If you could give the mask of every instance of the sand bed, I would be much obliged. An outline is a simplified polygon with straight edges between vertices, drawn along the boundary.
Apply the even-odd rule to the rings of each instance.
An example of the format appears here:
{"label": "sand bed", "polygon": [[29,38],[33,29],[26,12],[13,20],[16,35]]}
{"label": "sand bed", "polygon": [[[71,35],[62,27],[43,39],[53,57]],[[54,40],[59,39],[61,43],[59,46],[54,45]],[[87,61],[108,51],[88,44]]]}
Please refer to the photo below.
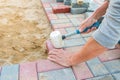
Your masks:
{"label": "sand bed", "polygon": [[40,0],[0,0],[0,66],[3,65],[21,63],[31,61],[33,61],[46,58],[46,53],[45,42],[46,40],[49,36],[50,31],[51,31],[49,23],[47,19],[44,10],[43,12],[42,4],[41,6]]}

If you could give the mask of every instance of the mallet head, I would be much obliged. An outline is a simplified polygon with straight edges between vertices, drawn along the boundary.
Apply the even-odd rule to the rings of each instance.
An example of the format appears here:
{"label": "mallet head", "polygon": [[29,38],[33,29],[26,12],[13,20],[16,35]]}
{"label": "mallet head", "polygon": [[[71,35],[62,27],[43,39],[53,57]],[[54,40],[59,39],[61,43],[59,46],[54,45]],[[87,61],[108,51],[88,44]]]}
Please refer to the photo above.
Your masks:
{"label": "mallet head", "polygon": [[52,33],[51,31],[50,38],[50,39],[52,43],[55,48],[62,48],[64,46],[64,42],[62,38],[62,34],[58,31],[53,31]]}

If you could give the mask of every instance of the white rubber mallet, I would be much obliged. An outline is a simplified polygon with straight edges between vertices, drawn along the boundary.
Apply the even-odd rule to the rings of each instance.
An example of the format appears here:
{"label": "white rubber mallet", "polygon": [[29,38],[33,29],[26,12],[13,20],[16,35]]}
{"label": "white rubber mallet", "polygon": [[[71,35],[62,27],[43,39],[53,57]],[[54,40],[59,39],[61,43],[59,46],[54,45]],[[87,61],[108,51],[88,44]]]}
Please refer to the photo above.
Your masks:
{"label": "white rubber mallet", "polygon": [[103,19],[103,17],[100,19],[95,23],[91,26],[86,28],[81,32],[78,30],[76,30],[67,34],[63,35],[58,31],[53,31],[50,35],[50,39],[52,43],[55,48],[63,48],[64,46],[64,39],[71,36],[76,34],[80,34],[87,31],[87,30],[93,28],[91,27],[95,27],[98,28]]}

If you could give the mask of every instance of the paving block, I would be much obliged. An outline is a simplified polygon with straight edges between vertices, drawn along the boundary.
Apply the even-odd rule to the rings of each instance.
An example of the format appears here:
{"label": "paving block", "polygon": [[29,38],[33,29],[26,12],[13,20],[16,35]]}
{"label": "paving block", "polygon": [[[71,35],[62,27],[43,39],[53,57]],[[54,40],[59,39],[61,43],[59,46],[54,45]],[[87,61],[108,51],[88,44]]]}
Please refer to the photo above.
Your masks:
{"label": "paving block", "polygon": [[[80,24],[86,19],[84,18],[77,18],[81,23]],[[80,26],[79,24],[78,28]]]}
{"label": "paving block", "polygon": [[40,60],[42,61],[37,61],[37,70],[39,73],[42,72],[52,71],[53,70],[63,69],[66,68],[55,63],[48,60]]}
{"label": "paving block", "polygon": [[88,41],[90,37],[86,37],[84,38],[87,42]]}
{"label": "paving block", "polygon": [[104,62],[104,64],[109,71],[111,73],[120,72],[120,59],[116,60],[114,60],[106,62]]}
{"label": "paving block", "polygon": [[63,13],[59,13],[61,14],[55,14],[57,15],[59,19],[66,19],[68,17]]}
{"label": "paving block", "polygon": [[93,33],[94,32],[90,32],[90,33],[81,34],[82,37],[86,38],[87,37],[91,37]]}
{"label": "paving block", "polygon": [[[83,37],[79,34],[74,34],[76,35],[73,35],[69,37],[65,38],[68,39],[72,39],[77,38],[81,38]],[[76,27],[69,27],[71,28],[66,28],[66,32],[68,33],[73,32],[76,30]]]}
{"label": "paving block", "polygon": [[95,11],[100,5],[98,4],[93,0],[89,2],[89,8],[87,9]]}
{"label": "paving block", "polygon": [[81,50],[82,46],[77,46],[73,47],[65,48],[64,50],[68,52],[69,53],[75,53]]}
{"label": "paving block", "polygon": [[115,50],[110,50],[106,51],[102,54],[99,56],[100,60],[103,62],[110,61],[111,60],[120,59],[120,49],[113,49]]}
{"label": "paving block", "polygon": [[70,47],[77,46],[81,46],[85,44],[85,42],[83,38],[78,38],[74,39],[64,40],[65,46],[65,48]]}
{"label": "paving block", "polygon": [[51,8],[50,3],[43,3],[43,7],[46,8]]}
{"label": "paving block", "polygon": [[74,26],[80,26],[81,22],[76,18],[70,18],[70,20]]}
{"label": "paving block", "polygon": [[66,38],[66,40],[69,39],[67,40],[71,39],[82,38],[80,34],[76,34],[72,36]]}
{"label": "paving block", "polygon": [[87,10],[86,8],[71,8],[71,13],[74,14],[82,14],[88,11]]}
{"label": "paving block", "polygon": [[18,77],[19,73],[19,65],[17,64],[15,65],[3,66],[2,69],[1,73],[0,80],[18,80],[19,76]]}
{"label": "paving block", "polygon": [[44,8],[45,11],[47,15],[49,14],[53,14],[52,8]]}
{"label": "paving block", "polygon": [[105,66],[100,62],[98,58],[93,58],[95,59],[90,59],[92,60],[87,61],[87,63],[94,76],[99,76],[107,74],[109,74],[109,73]]}
{"label": "paving block", "polygon": [[59,29],[55,29],[55,31],[60,31],[60,33],[64,35],[65,34],[67,33],[65,29],[63,28]]}
{"label": "paving block", "polygon": [[56,13],[69,13],[70,11],[70,7],[66,7],[63,6],[59,7],[55,7],[54,6],[53,11],[56,15]]}
{"label": "paving block", "polygon": [[55,48],[52,44],[50,40],[47,40],[46,43],[46,47],[48,52],[52,50],[52,49],[56,49]]}
{"label": "paving block", "polygon": [[120,80],[120,72],[118,73],[112,74],[115,79],[116,80]]}
{"label": "paving block", "polygon": [[86,18],[90,17],[93,13],[94,12],[86,12],[85,14],[85,18]]}
{"label": "paving block", "polygon": [[66,32],[68,33],[72,32],[76,30],[76,27],[68,27],[70,28],[66,28]]}
{"label": "paving block", "polygon": [[56,24],[52,24],[53,30],[58,29],[70,27],[74,26],[73,25],[73,24],[69,22],[70,23],[64,23]]}
{"label": "paving block", "polygon": [[71,0],[64,0],[64,5],[71,5]]}
{"label": "paving block", "polygon": [[82,4],[82,5],[77,4],[77,0],[72,0],[72,1],[71,5],[72,3],[71,12],[73,14],[81,14],[87,12],[89,6],[89,2],[88,4],[87,2]]}
{"label": "paving block", "polygon": [[79,64],[75,66],[73,66],[73,71],[75,75],[77,80],[80,80],[89,78],[93,77],[93,76],[89,69],[85,63],[80,63],[82,64]]}
{"label": "paving block", "polygon": [[65,0],[55,0],[58,2],[63,2]]}
{"label": "paving block", "polygon": [[59,18],[54,14],[49,14],[47,15],[49,20],[55,20]]}
{"label": "paving block", "polygon": [[57,1],[53,0],[41,0],[42,3],[55,3]]}
{"label": "paving block", "polygon": [[31,62],[27,63],[24,63],[20,64],[20,75],[19,80],[38,80],[37,77],[37,71],[36,66],[36,62]]}
{"label": "paving block", "polygon": [[67,69],[63,69],[51,71],[47,72],[39,73],[39,80],[76,80],[74,74],[75,73],[73,73],[71,68],[65,68]]}
{"label": "paving block", "polygon": [[55,24],[66,23],[70,23],[69,19],[59,19],[57,20],[51,20],[51,24]]}
{"label": "paving block", "polygon": [[70,13],[65,13],[65,14],[69,19],[74,18],[81,18],[85,19],[85,14],[76,14],[74,15]]}
{"label": "paving block", "polygon": [[57,4],[61,5],[63,4],[57,3],[52,3],[50,5],[53,7],[55,7],[59,5]]}
{"label": "paving block", "polygon": [[52,6],[53,11],[55,14],[58,13],[69,13],[70,11],[70,6],[63,5],[59,5],[59,4],[55,6]]}
{"label": "paving block", "polygon": [[103,75],[105,76],[93,77],[95,78],[85,79],[88,80],[113,80],[115,79],[111,76],[113,75]]}
{"label": "paving block", "polygon": [[0,66],[0,76],[1,74],[2,68]]}

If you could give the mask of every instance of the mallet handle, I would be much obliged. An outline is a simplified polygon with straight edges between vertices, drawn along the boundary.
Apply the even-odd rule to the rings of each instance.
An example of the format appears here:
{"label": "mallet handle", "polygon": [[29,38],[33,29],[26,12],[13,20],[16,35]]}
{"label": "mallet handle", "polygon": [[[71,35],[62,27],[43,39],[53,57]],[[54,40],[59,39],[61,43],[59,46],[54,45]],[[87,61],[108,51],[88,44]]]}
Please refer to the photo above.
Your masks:
{"label": "mallet handle", "polygon": [[91,26],[86,28],[85,28],[81,33],[78,29],[73,32],[63,35],[62,34],[62,39],[66,39],[64,38],[69,37],[73,35],[78,34],[85,32],[87,32],[89,28],[90,30],[93,26],[94,27],[98,28],[103,19],[103,17],[101,18]]}

